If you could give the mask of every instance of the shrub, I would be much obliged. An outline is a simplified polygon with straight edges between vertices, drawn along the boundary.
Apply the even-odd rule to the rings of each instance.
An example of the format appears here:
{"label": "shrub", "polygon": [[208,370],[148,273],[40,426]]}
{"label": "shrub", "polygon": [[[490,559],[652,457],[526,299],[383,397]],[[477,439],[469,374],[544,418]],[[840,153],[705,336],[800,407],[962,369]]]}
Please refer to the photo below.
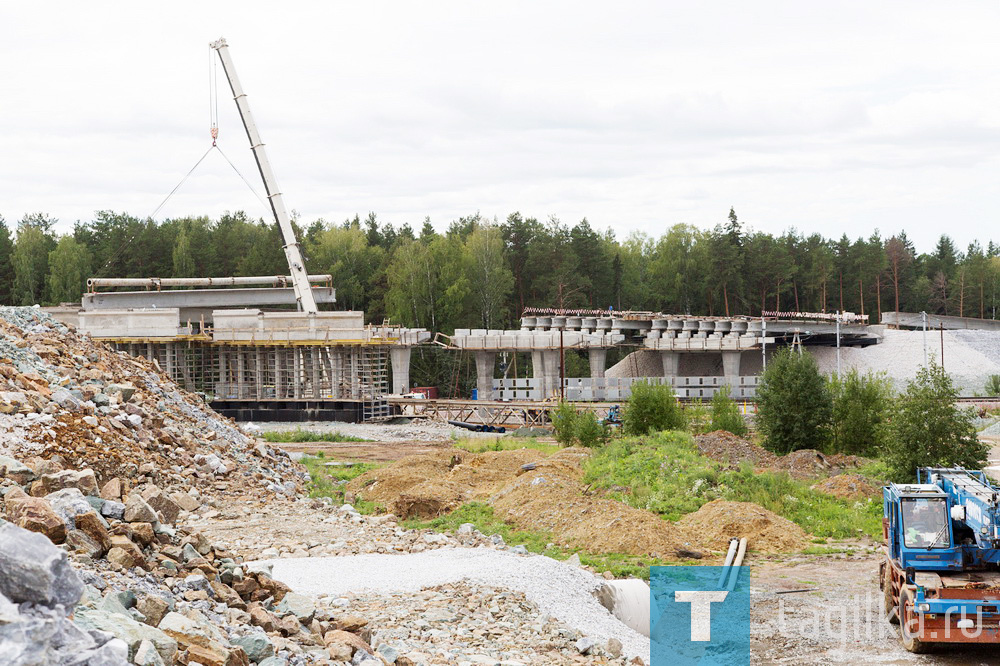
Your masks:
{"label": "shrub", "polygon": [[608,438],[607,427],[599,422],[595,414],[589,410],[585,410],[577,415],[574,429],[576,442],[585,447],[595,447],[605,444]]}
{"label": "shrub", "polygon": [[689,432],[694,435],[704,434],[712,429],[711,416],[710,410],[700,398],[682,405],[684,417]]}
{"label": "shrub", "polygon": [[724,430],[741,437],[747,434],[747,427],[736,402],[731,396],[731,388],[727,385],[719,389],[713,396],[711,404],[711,430]]}
{"label": "shrub", "polygon": [[884,375],[868,373],[862,376],[856,369],[852,369],[841,378],[831,378],[829,386],[833,402],[832,412],[831,443],[833,452],[873,457],[881,454],[889,435],[888,426],[894,392],[888,379]]}
{"label": "shrub", "polygon": [[986,395],[991,397],[1000,396],[1000,375],[990,375],[985,386]]}
{"label": "shrub", "polygon": [[987,447],[978,440],[973,420],[975,416],[972,410],[958,408],[955,403],[958,393],[949,377],[941,366],[931,362],[929,366],[921,368],[897,401],[891,425],[891,435],[885,447],[885,460],[892,478],[898,481],[913,480],[919,466],[956,466],[978,469],[984,465],[987,458]]}
{"label": "shrub", "polygon": [[623,410],[622,418],[624,433],[632,435],[643,435],[658,431],[671,430],[680,430],[686,428],[686,418],[671,386],[666,384],[651,384],[647,382],[637,382],[632,385],[631,396]]}
{"label": "shrub", "polygon": [[811,354],[794,352],[790,347],[778,351],[769,361],[757,391],[757,427],[763,437],[763,445],[776,454],[783,455],[802,448],[824,448],[828,438],[832,407],[832,403],[825,379],[820,374],[816,362]]}
{"label": "shrub", "polygon": [[576,436],[575,430],[577,421],[577,412],[573,406],[566,402],[562,402],[551,412],[550,417],[553,427],[555,439],[560,444],[564,446],[571,446]]}

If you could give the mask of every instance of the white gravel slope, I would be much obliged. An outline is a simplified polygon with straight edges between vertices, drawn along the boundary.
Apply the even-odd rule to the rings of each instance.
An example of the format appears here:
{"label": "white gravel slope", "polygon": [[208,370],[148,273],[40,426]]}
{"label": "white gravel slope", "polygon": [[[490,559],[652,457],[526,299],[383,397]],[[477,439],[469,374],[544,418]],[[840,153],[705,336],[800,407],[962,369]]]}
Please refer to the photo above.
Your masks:
{"label": "white gravel slope", "polygon": [[621,641],[624,654],[649,660],[649,639],[629,628],[608,612],[591,594],[603,581],[587,571],[543,556],[514,554],[509,552],[475,548],[444,548],[420,553],[403,555],[371,554],[341,557],[284,559],[272,560],[274,578],[285,583],[298,593],[314,595],[342,595],[364,591],[380,593],[415,592],[427,587],[460,581],[505,588],[521,592],[539,607],[540,611],[599,641],[614,637]]}

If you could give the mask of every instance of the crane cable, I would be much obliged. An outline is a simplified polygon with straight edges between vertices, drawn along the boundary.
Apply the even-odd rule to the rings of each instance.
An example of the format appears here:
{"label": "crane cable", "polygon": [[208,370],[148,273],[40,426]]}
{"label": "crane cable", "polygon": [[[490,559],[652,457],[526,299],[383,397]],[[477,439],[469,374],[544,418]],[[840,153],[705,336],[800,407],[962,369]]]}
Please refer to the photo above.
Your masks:
{"label": "crane cable", "polygon": [[[210,129],[212,144],[154,210],[151,214],[144,219],[153,220],[156,215],[180,188],[210,153],[213,149],[218,151],[234,171],[243,181],[265,209],[270,210],[270,206],[242,173],[217,144],[217,140],[219,132],[218,125],[217,60],[210,50],[209,55],[209,95]],[[117,260],[138,235],[139,231],[125,240],[101,268],[98,277],[105,272],[110,265]]]}

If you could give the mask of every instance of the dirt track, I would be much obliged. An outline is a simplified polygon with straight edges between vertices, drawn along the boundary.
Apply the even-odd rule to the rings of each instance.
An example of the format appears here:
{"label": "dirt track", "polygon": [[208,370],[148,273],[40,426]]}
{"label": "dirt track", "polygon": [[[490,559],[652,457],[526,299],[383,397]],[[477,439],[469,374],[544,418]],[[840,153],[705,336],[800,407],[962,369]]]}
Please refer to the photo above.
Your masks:
{"label": "dirt track", "polygon": [[[881,593],[878,586],[878,566],[881,555],[869,553],[856,555],[797,556],[767,558],[747,563],[751,574],[750,584],[756,600],[753,611],[755,641],[753,648],[756,664],[945,664],[949,665],[998,664],[1000,659],[996,646],[942,646],[929,655],[914,655],[903,650],[898,637],[898,629],[881,618]],[[776,590],[814,589],[810,592],[775,595]]]}

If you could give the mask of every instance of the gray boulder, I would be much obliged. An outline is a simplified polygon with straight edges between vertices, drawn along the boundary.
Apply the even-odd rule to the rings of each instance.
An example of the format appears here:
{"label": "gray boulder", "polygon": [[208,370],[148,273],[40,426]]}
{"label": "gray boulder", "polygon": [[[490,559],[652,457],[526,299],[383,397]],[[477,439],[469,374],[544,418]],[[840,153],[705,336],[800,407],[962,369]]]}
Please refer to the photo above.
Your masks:
{"label": "gray boulder", "polygon": [[128,647],[128,659],[133,659],[142,642],[146,640],[150,641],[163,661],[167,663],[172,663],[173,658],[177,651],[177,641],[158,629],[139,622],[126,615],[112,613],[102,610],[83,609],[76,613],[74,619],[77,624],[86,629],[94,629],[111,633],[117,638],[125,642]]}
{"label": "gray boulder", "polygon": [[49,494],[44,497],[50,504],[55,513],[63,519],[68,529],[75,529],[75,516],[93,511],[93,508],[78,488],[66,488]]}
{"label": "gray boulder", "polygon": [[13,602],[32,602],[51,607],[59,603],[68,609],[77,603],[83,592],[83,584],[70,566],[66,553],[52,544],[45,536],[18,527],[10,523],[2,522],[0,526],[0,592]]}

